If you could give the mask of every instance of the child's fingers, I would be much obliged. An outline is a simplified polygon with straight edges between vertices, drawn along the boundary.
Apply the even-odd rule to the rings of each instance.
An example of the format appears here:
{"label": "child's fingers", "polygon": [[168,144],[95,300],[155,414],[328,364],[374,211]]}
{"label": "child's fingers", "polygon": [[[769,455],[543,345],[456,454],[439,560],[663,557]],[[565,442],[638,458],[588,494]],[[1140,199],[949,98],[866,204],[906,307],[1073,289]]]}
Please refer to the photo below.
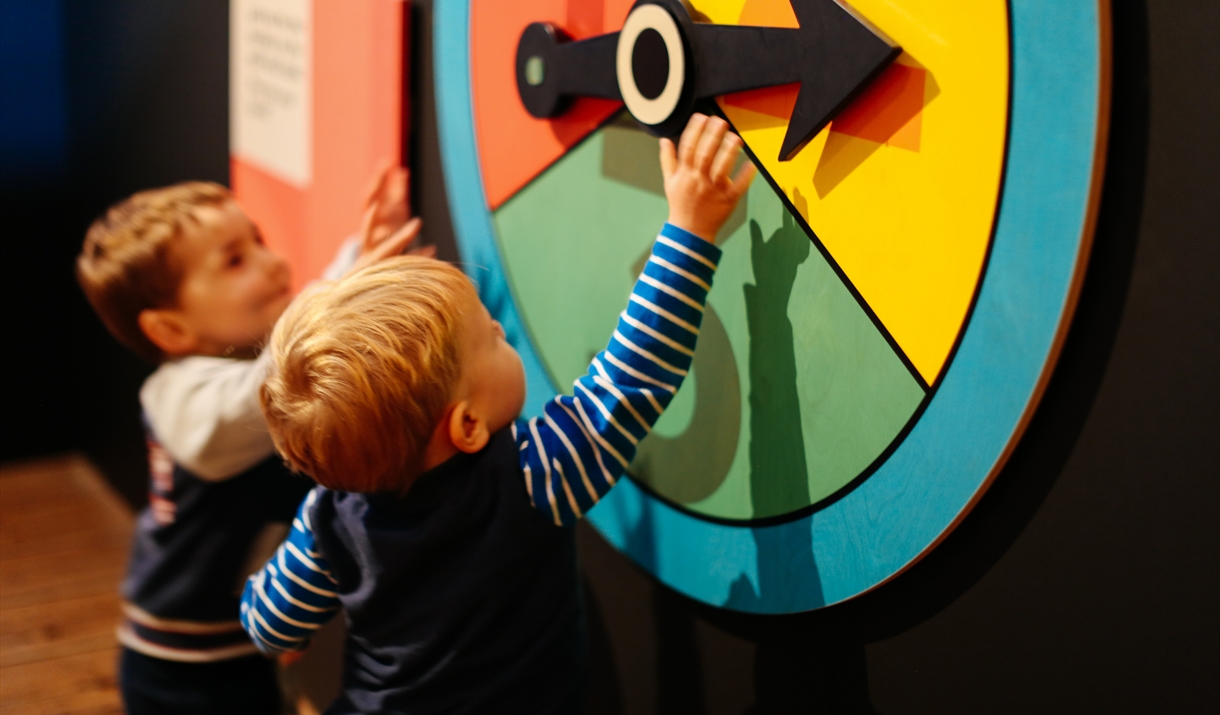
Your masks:
{"label": "child's fingers", "polygon": [[375,177],[371,183],[369,189],[366,194],[365,205],[368,206],[375,203],[377,196],[382,192],[389,175],[394,166],[387,160],[379,164]]}
{"label": "child's fingers", "polygon": [[677,151],[679,163],[685,165],[692,165],[694,153],[708,119],[706,115],[694,113],[689,121],[680,138]]}
{"label": "child's fingers", "polygon": [[361,222],[360,233],[362,244],[362,248],[365,252],[372,248],[375,244],[373,225],[376,220],[378,212],[378,207],[375,202],[371,202],[366,208],[362,216]]}
{"label": "child's fingers", "polygon": [[710,177],[714,183],[719,184],[722,180],[727,179],[740,152],[741,141],[739,137],[732,133],[726,133],[721,142],[711,166]]}
{"label": "child's fingers", "polygon": [[408,168],[402,167],[403,202],[405,209],[405,214],[408,218],[411,214],[410,195],[410,171]]}
{"label": "child's fingers", "polygon": [[373,262],[389,257],[401,254],[419,235],[422,225],[421,219],[417,217],[407,222],[401,229],[384,240],[369,252],[369,258]]}
{"label": "child's fingers", "polygon": [[427,258],[436,258],[437,249],[435,245],[428,245],[414,248],[408,251],[408,255],[410,255]]}
{"label": "child's fingers", "polygon": [[419,236],[422,226],[422,219],[419,217],[414,217],[405,223],[403,227],[387,240],[401,240],[403,248],[415,241]]}
{"label": "child's fingers", "polygon": [[734,193],[739,197],[745,194],[757,172],[756,167],[752,161],[746,160],[738,170],[733,180]]}
{"label": "child's fingers", "polygon": [[392,167],[386,171],[384,180],[379,193],[371,197],[370,204],[378,207],[380,220],[393,220],[394,214],[402,212],[404,203],[406,199],[406,182],[403,169],[399,167]]}
{"label": "child's fingers", "polygon": [[389,177],[386,183],[387,187],[385,193],[386,201],[392,205],[404,201],[406,194],[406,171],[400,167],[396,167],[389,172]]}
{"label": "child's fingers", "polygon": [[659,142],[660,146],[660,160],[663,176],[665,180],[669,179],[677,168],[677,151],[673,141],[667,138],[661,138]]}
{"label": "child's fingers", "polygon": [[728,127],[727,122],[717,117],[712,117],[707,120],[705,128],[699,140],[694,159],[694,166],[699,172],[704,174],[708,173]]}

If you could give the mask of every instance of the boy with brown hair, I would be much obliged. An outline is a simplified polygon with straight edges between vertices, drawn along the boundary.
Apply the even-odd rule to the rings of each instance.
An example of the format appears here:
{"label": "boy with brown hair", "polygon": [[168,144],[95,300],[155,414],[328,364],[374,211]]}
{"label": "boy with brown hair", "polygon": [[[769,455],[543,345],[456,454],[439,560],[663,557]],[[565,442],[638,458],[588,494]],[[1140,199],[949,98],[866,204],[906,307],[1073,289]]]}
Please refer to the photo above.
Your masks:
{"label": "boy with brown hair", "polygon": [[720,252],[711,241],[753,179],[751,163],[730,179],[741,145],[722,119],[694,115],[677,146],[662,139],[661,158],[670,213],[609,344],[568,395],[548,402],[541,417],[517,419],[525,398],[522,362],[463,274],[451,266],[404,257],[384,262],[336,284],[308,290],[287,312],[271,337],[272,366],[261,397],[275,444],[292,467],[319,482],[299,510],[288,539],[264,568],[249,580],[242,598],[242,622],[254,640],[267,654],[303,649],[313,632],[343,608],[348,624],[343,692],[327,713],[556,713],[579,709],[584,671],[584,633],[572,525],[613,486],[689,371],[703,310]]}
{"label": "boy with brown hair", "polygon": [[[256,397],[266,373],[270,356],[258,354],[276,320],[293,299],[288,262],[265,245],[257,229],[222,185],[192,182],[137,193],[111,208],[89,228],[77,264],[77,277],[95,311],[118,340],[159,367],[144,383],[140,395],[147,429],[151,475],[150,505],[138,518],[127,575],[122,587],[124,620],[119,628],[121,688],[128,713],[277,713],[280,699],[273,664],[259,655],[238,623],[241,582],[282,537],[309,484],[288,472],[277,457]],[[336,275],[401,252],[419,233],[419,219],[408,220],[405,170],[386,169],[371,192],[359,243],[346,246],[330,270]]]}

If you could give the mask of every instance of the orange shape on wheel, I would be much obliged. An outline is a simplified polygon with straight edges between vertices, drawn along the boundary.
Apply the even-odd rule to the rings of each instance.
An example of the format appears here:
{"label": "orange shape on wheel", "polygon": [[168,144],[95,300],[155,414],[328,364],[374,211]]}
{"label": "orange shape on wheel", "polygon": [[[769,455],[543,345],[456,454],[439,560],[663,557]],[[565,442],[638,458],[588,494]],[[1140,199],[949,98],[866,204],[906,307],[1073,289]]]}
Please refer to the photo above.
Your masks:
{"label": "orange shape on wheel", "polygon": [[791,6],[790,0],[746,0],[736,24],[751,26],[799,28],[799,23]]}
{"label": "orange shape on wheel", "polygon": [[515,66],[517,44],[524,29],[532,22],[551,22],[578,40],[620,29],[632,5],[632,0],[473,0],[471,8],[470,30],[472,99],[476,140],[487,202],[492,210],[496,209],[605,121],[622,106],[621,102],[585,98],[577,99],[568,111],[555,119],[536,119],[527,112],[517,93]]}
{"label": "orange shape on wheel", "polygon": [[850,105],[832,122],[831,131],[913,151],[920,151],[921,115],[925,101],[926,69],[895,63],[889,67]]}
{"label": "orange shape on wheel", "polygon": [[[926,69],[895,63],[889,67],[854,101],[831,123],[829,131],[913,151],[919,151],[920,145],[922,109],[925,101]],[[785,124],[790,119],[800,87],[799,82],[726,95],[721,99],[724,105],[748,110],[775,118]]]}

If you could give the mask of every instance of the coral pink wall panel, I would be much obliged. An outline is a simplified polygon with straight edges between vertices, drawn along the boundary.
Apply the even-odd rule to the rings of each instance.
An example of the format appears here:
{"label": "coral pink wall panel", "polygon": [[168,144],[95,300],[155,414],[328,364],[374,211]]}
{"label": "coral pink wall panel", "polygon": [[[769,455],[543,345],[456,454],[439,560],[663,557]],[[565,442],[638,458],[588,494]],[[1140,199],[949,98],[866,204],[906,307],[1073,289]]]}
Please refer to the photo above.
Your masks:
{"label": "coral pink wall panel", "polygon": [[[401,0],[298,0],[295,4],[288,0],[234,0],[233,63],[274,75],[280,51],[289,46],[301,60],[301,76],[285,70],[287,81],[300,80],[306,138],[294,151],[304,157],[305,171],[292,176],[270,164],[240,142],[237,130],[231,143],[231,179],[234,193],[273,247],[287,255],[293,264],[297,286],[319,276],[342,241],[357,230],[367,186],[381,164],[405,162],[403,139],[407,128],[406,58],[409,14]],[[279,27],[295,28],[299,18],[301,48],[291,45],[292,35],[274,35]],[[234,70],[234,124],[242,122],[238,76]],[[236,34],[247,31],[245,45]],[[263,49],[268,58],[255,56]]]}

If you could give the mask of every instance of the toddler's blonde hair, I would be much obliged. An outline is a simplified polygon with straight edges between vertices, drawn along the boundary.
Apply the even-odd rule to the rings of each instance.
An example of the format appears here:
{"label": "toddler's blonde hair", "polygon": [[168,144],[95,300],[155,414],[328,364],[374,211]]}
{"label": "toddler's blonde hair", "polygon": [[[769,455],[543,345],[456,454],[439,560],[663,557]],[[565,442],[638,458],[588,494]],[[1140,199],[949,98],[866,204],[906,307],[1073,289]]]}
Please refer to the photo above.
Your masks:
{"label": "toddler's blonde hair", "polygon": [[340,282],[317,285],[295,300],[276,325],[269,344],[272,366],[260,394],[265,416],[277,448],[290,467],[329,488],[353,492],[404,492],[420,472],[423,454],[460,377],[457,337],[466,300],[476,295],[468,278],[459,269],[438,260],[406,256],[384,260]]}
{"label": "toddler's blonde hair", "polygon": [[187,182],[171,186],[140,192],[113,206],[88,229],[76,266],[77,279],[92,306],[109,330],[120,342],[147,359],[157,363],[164,358],[162,351],[148,339],[139,325],[139,315],[143,310],[176,307],[183,271],[172,250],[186,223],[195,220],[194,211],[200,207],[221,205],[232,199],[229,191],[218,184],[207,182]]}

